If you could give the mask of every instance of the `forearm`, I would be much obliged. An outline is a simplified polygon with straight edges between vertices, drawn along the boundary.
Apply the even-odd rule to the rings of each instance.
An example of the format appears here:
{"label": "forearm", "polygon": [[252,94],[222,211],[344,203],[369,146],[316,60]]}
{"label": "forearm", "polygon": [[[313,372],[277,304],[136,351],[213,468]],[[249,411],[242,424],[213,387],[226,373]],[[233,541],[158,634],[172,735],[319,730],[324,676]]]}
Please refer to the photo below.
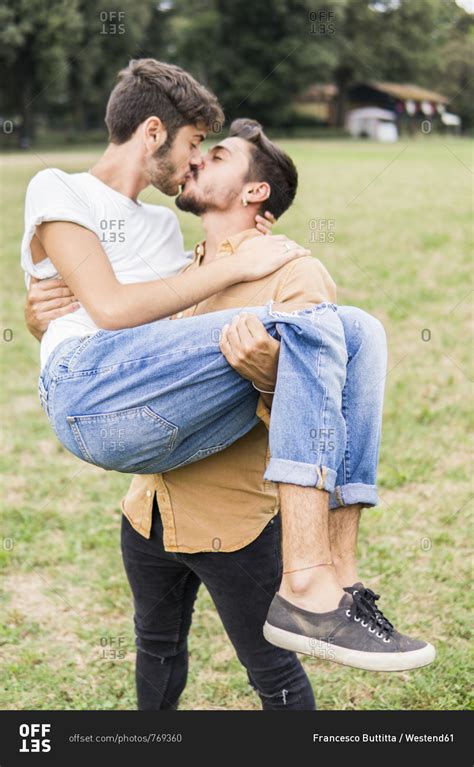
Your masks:
{"label": "forearm", "polygon": [[261,394],[261,398],[270,410],[276,385],[280,347],[280,343],[270,338],[268,339],[269,347],[267,356],[256,363],[255,370],[251,379],[254,386]]}
{"label": "forearm", "polygon": [[272,404],[273,400],[273,394],[262,393],[261,396],[264,403],[270,412]]}
{"label": "forearm", "polygon": [[238,261],[226,257],[195,270],[188,270],[174,277],[143,283],[124,284],[118,283],[108,296],[101,311],[95,319],[99,326],[111,330],[132,327],[164,318],[195,305],[214,294],[241,280]]}
{"label": "forearm", "polygon": [[[266,376],[267,371],[260,371],[252,381],[253,385],[260,393],[261,399],[269,412],[271,411],[276,383],[277,372],[275,371],[274,381],[270,381],[267,375]],[[264,380],[263,385],[260,379]]]}
{"label": "forearm", "polygon": [[36,236],[69,289],[100,329],[115,330],[144,324],[167,317],[196,304],[231,285],[244,281],[256,280],[279,269],[284,264],[305,255],[307,251],[296,244],[288,249],[288,241],[280,242],[280,238],[256,237],[239,246],[239,255],[225,256],[195,270],[187,270],[174,277],[133,284],[123,284],[118,280],[111,263],[95,233],[77,224],[55,221],[42,223],[37,229]]}
{"label": "forearm", "polygon": [[196,270],[187,270],[171,278],[154,280],[147,282],[124,284],[119,281],[96,235],[92,232],[78,225],[65,222],[46,222],[37,229],[37,236],[43,248],[71,291],[99,328],[114,330],[140,325],[164,318],[191,306],[243,279],[245,275],[242,259],[226,256]]}

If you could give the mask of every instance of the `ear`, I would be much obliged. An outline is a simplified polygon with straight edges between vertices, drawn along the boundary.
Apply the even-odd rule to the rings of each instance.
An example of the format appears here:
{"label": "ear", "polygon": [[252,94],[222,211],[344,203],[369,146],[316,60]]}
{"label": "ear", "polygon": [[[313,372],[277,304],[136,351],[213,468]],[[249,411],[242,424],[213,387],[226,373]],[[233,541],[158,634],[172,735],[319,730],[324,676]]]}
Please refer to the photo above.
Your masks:
{"label": "ear", "polygon": [[144,121],[141,126],[143,138],[147,149],[152,153],[156,152],[165,142],[167,137],[167,132],[164,125],[160,119],[155,116],[151,116]]}
{"label": "ear", "polygon": [[254,203],[261,203],[268,199],[271,193],[271,186],[266,182],[249,182],[244,186],[242,199],[245,199],[249,204]]}

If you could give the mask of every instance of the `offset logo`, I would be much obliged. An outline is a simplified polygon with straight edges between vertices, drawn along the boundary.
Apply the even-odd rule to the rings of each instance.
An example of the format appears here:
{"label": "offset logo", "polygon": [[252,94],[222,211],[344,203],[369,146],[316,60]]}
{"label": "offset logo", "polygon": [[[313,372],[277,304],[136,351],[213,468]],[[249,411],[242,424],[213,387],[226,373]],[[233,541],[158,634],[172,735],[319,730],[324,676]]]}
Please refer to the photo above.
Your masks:
{"label": "offset logo", "polygon": [[51,742],[49,737],[51,730],[51,724],[28,724],[24,723],[19,726],[19,732],[21,740],[21,746],[18,751],[21,753],[46,753],[51,751]]}

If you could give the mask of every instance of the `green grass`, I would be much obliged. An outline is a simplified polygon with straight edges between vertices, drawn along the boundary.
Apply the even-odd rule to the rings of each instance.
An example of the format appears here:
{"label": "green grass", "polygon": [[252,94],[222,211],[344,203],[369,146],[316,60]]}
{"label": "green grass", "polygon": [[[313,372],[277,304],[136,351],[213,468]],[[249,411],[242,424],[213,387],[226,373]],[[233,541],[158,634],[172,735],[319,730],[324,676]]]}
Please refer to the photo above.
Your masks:
{"label": "green grass", "polygon": [[[356,304],[375,314],[385,324],[389,342],[389,362],[380,471],[380,508],[364,512],[359,543],[360,571],[368,584],[383,594],[383,608],[403,630],[430,640],[438,647],[438,660],[430,667],[413,672],[381,676],[305,659],[320,709],[457,709],[469,706],[468,634],[470,557],[469,538],[470,484],[468,437],[472,416],[470,347],[471,295],[469,268],[471,143],[461,140],[426,140],[387,146],[358,142],[283,141],[299,166],[301,179],[297,203],[277,228],[303,243],[310,242],[315,220],[332,220],[335,241],[311,244],[313,252],[326,264],[338,284],[338,303]],[[12,329],[12,340],[3,340],[4,492],[0,554],[4,575],[2,658],[4,687],[0,708],[111,709],[134,708],[132,605],[119,553],[119,501],[129,483],[126,476],[104,472],[76,460],[57,444],[37,400],[38,347],[23,325],[22,310],[24,287],[19,261],[23,198],[27,182],[36,171],[51,164],[72,171],[88,168],[99,150],[10,154],[3,159],[2,194],[4,258],[2,327]],[[225,635],[206,590],[200,591],[190,642],[190,677],[181,705],[185,709],[214,708],[259,709],[259,703]],[[180,216],[188,247],[201,235],[198,219]],[[147,189],[147,199],[173,204]],[[121,651],[113,654],[119,637]]]}

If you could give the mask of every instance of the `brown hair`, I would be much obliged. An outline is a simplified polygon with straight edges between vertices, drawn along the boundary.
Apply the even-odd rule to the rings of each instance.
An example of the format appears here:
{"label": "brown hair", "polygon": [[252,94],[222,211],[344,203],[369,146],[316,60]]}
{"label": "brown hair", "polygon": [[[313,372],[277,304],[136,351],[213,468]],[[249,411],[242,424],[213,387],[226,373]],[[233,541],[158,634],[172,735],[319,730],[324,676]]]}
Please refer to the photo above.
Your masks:
{"label": "brown hair", "polygon": [[270,185],[271,191],[269,198],[262,204],[260,210],[268,210],[278,219],[291,205],[295,197],[298,181],[298,176],[296,168],[290,157],[266,136],[260,123],[252,119],[241,118],[233,121],[230,127],[229,136],[241,138],[249,142],[251,146],[250,166],[247,181],[265,181]]}
{"label": "brown hair", "polygon": [[139,125],[150,116],[158,116],[167,130],[167,142],[171,143],[178,129],[184,125],[199,124],[204,130],[218,132],[222,129],[224,115],[216,97],[188,73],[176,66],[148,58],[130,61],[128,66],[118,73],[118,80],[108,100],[105,121],[109,131],[109,140],[114,143],[121,144],[128,141]]}

